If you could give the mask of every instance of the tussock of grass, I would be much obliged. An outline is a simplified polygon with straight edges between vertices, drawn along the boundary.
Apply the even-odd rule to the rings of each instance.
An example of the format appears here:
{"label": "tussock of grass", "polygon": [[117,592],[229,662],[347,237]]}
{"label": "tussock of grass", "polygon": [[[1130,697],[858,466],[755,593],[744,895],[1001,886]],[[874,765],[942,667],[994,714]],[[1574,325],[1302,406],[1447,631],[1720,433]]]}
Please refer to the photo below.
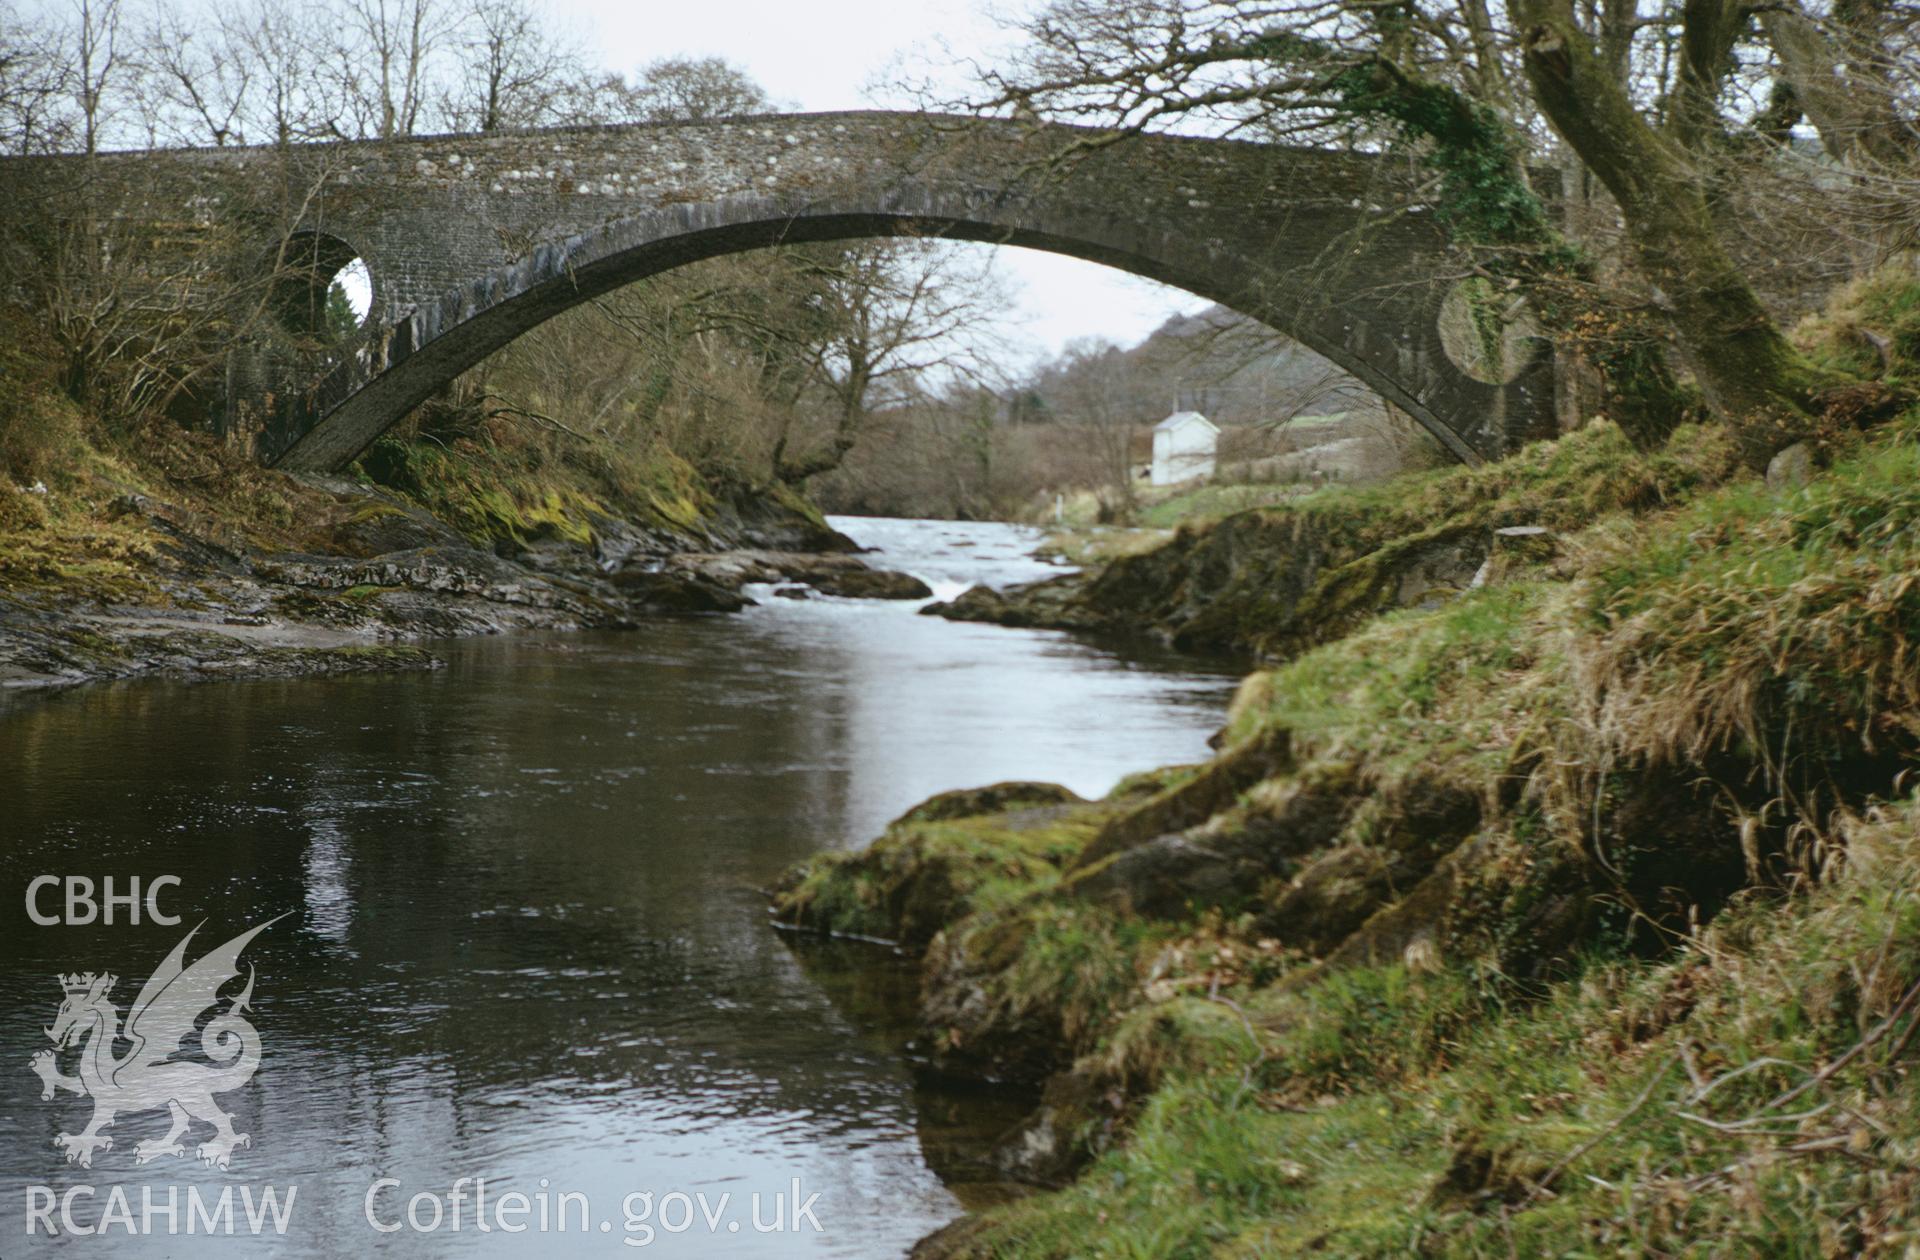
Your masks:
{"label": "tussock of grass", "polygon": [[960,918],[932,943],[926,970],[939,994],[927,1011],[932,1051],[950,1066],[964,1066],[996,1076],[1035,1079],[1094,1049],[1127,1011],[1135,1007],[1151,962],[1178,936],[1177,928],[1113,914],[1082,903],[1045,897],[1045,885],[1016,890],[1003,886],[997,899]]}
{"label": "tussock of grass", "polygon": [[1920,807],[1910,801],[1849,822],[1855,869],[1808,898],[1747,901],[1662,963],[1591,959],[1546,1002],[1506,1006],[1475,990],[1471,973],[1412,975],[1395,966],[1335,976],[1303,992],[1239,996],[1261,1042],[1208,1037],[1213,1054],[1182,1061],[1143,1110],[1127,1143],[1103,1156],[1070,1190],[996,1209],[965,1254],[1000,1257],[1285,1255],[1306,1251],[1345,1256],[1565,1254],[1904,1254],[1920,1223],[1920,1102],[1912,1073],[1915,987],[1920,970]]}
{"label": "tussock of grass", "polygon": [[1777,770],[1799,756],[1839,760],[1920,739],[1920,446],[1908,423],[1798,491],[1783,496],[1752,485],[1709,496],[1649,528],[1613,531],[1596,538],[1584,596],[1576,656],[1592,723],[1620,753],[1674,759],[1698,756],[1739,740],[1760,751]]}
{"label": "tussock of grass", "polygon": [[1503,763],[1519,731],[1560,707],[1560,640],[1552,626],[1567,597],[1562,587],[1542,582],[1479,589],[1433,612],[1399,612],[1377,618],[1352,636],[1252,678],[1244,687],[1228,723],[1229,740],[1236,743],[1277,727],[1291,732],[1299,748],[1327,761],[1363,754],[1377,771],[1461,759],[1480,762],[1483,772]]}
{"label": "tussock of grass", "polygon": [[1808,317],[1794,330],[1793,339],[1817,364],[1856,376],[1911,381],[1920,367],[1920,273],[1910,259],[1892,263],[1841,288],[1824,312]]}
{"label": "tussock of grass", "polygon": [[1089,1048],[1093,1040],[1108,1028],[1115,1017],[1135,1003],[1145,957],[1173,934],[1169,931],[1115,917],[1092,908],[1067,902],[1036,905],[1024,918],[1028,932],[1000,987],[1016,1018],[1042,1013],[1057,1020],[1068,1052]]}
{"label": "tussock of grass", "polygon": [[1096,1051],[1091,1065],[1103,1074],[1118,1079],[1134,1094],[1142,1094],[1175,1077],[1213,1074],[1240,1067],[1263,1045],[1259,1033],[1234,1006],[1205,996],[1185,995],[1130,1010]]}

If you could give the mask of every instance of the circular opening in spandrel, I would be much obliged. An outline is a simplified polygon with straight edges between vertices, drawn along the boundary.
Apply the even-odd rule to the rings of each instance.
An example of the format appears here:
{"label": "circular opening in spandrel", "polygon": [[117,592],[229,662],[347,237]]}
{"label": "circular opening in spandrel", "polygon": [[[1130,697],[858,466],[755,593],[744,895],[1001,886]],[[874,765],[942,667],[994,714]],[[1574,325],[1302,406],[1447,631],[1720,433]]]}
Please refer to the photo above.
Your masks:
{"label": "circular opening in spandrel", "polygon": [[1537,319],[1522,298],[1477,276],[1455,283],[1444,300],[1439,315],[1439,332],[1444,352],[1455,367],[1473,379],[1488,384],[1504,384],[1517,378],[1537,354],[1541,332]]}
{"label": "circular opening in spandrel", "polygon": [[290,237],[274,257],[270,296],[273,311],[283,326],[298,337],[334,344],[352,338],[364,325],[373,306],[373,275],[365,259],[348,243],[325,233],[303,233]]}

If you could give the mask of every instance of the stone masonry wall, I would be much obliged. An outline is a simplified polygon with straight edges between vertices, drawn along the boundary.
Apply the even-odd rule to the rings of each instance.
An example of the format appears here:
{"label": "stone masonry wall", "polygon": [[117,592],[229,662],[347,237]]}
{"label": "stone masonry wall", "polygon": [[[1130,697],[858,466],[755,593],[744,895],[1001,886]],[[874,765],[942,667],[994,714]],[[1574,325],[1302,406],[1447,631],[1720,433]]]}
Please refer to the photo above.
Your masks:
{"label": "stone masonry wall", "polygon": [[321,422],[289,457],[298,466],[337,466],[441,383],[536,323],[590,296],[696,258],[789,241],[910,232],[1029,245],[1096,260],[1186,288],[1264,320],[1329,357],[1434,430],[1462,459],[1497,455],[1511,439],[1552,423],[1551,371],[1544,362],[1503,387],[1475,381],[1448,360],[1435,326],[1448,275],[1445,240],[1411,190],[1410,172],[1396,159],[1199,138],[1135,137],[1112,143],[1086,130],[921,115],[872,112],[752,117],[699,124],[618,126],[274,148],[168,151],[97,159],[92,178],[138,188],[143,212],[202,220],[243,215],[257,230],[262,258],[283,231],[325,231],[364,257],[374,279],[374,344],[314,389],[308,407]]}

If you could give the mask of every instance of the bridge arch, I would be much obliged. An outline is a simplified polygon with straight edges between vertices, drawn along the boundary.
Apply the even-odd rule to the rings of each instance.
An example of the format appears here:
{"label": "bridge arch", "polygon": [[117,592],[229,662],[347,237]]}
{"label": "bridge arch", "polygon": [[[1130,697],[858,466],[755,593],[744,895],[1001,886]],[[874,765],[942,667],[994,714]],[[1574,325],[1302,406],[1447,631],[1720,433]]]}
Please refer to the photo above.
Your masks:
{"label": "bridge arch", "polygon": [[[313,264],[286,304],[310,311],[335,254],[355,254],[370,267],[373,304],[362,339],[315,381],[312,347],[258,333],[232,347],[225,423],[256,430],[262,457],[292,469],[337,469],[452,377],[541,322],[606,291],[689,262],[780,244],[910,234],[1025,246],[1093,261],[1185,289],[1269,324],[1314,349],[1414,417],[1464,461],[1494,457],[1522,439],[1553,431],[1553,372],[1545,355],[1515,373],[1459,365],[1461,335],[1450,348],[1438,327],[1446,296],[1463,277],[1407,163],[1389,156],[1164,135],[1121,137],[1069,126],[874,111],[308,144],[116,153],[89,162],[87,179],[124,190],[128,216],[150,216],[165,237],[181,222],[237,228],[238,257],[257,236],[261,256],[307,241]],[[61,165],[78,158],[20,159],[8,163]]]}
{"label": "bridge arch", "polygon": [[1256,308],[1216,279],[1222,261],[1203,246],[1169,233],[1148,241],[1122,223],[1098,223],[1058,206],[1011,213],[990,190],[954,190],[904,185],[878,198],[854,198],[794,210],[763,198],[739,198],[650,210],[588,234],[539,248],[404,316],[327,385],[317,422],[274,461],[279,468],[324,470],[342,467],[440,388],[525,332],[591,299],[687,263],[775,246],[890,236],[923,236],[1020,246],[1100,263],[1234,307],[1316,351],[1410,413],[1459,459],[1480,460],[1474,446],[1369,358],[1355,355],[1335,330],[1292,318],[1292,311]]}

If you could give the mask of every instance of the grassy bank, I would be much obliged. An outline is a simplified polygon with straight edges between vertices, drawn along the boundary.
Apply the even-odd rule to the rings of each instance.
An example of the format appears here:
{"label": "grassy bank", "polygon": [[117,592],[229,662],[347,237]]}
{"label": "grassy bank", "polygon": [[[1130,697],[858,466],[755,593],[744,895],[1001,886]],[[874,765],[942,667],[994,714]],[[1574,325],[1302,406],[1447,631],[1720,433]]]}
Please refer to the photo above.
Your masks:
{"label": "grassy bank", "polygon": [[[0,333],[0,587],[9,594],[102,603],[168,606],[192,599],[191,585],[169,580],[189,568],[166,518],[225,549],[318,550],[323,541],[314,534],[337,522],[327,494],[265,471],[220,444],[164,420],[126,417],[113,424],[79,406],[58,387],[49,365],[52,361],[23,321],[10,317]],[[165,505],[158,515],[143,510],[147,504]]]}
{"label": "grassy bank", "polygon": [[18,316],[0,326],[0,687],[39,687],[156,673],[197,678],[431,666],[429,655],[375,644],[520,629],[632,625],[639,615],[734,609],[744,602],[734,589],[692,567],[669,571],[666,556],[750,547],[799,552],[845,549],[814,508],[789,489],[748,486],[700,470],[661,441],[589,436],[546,418],[432,405],[389,434],[341,476],[297,478],[262,468],[243,445],[182,425],[189,415],[103,415],[70,398],[53,366],[59,359]]}
{"label": "grassy bank", "polygon": [[[1004,1155],[1009,1173],[1067,1187],[970,1218],[924,1244],[929,1256],[1467,1255],[1636,1253],[1905,1254],[1912,1243],[1920,1101],[1911,1074],[1920,1003],[1920,808],[1909,795],[1920,732],[1920,411],[1860,431],[1836,423],[1818,453],[1827,466],[1802,483],[1742,473],[1719,431],[1685,430],[1658,455],[1638,455],[1601,425],[1488,468],[1429,475],[1375,490],[1338,489],[1176,538],[1185,555],[1116,560],[1091,586],[1181,572],[1196,620],[1222,597],[1286,660],[1247,679],[1213,761],[1134,782],[1104,802],[1056,805],[1037,849],[1028,826],[982,809],[958,839],[909,817],[868,853],[817,860],[780,894],[778,911],[807,926],[839,926],[809,907],[857,907],[862,932],[924,945],[922,1040],[940,1067],[1045,1082],[1045,1103]],[[1339,592],[1412,571],[1395,560],[1450,540],[1481,539],[1470,589],[1435,589],[1384,616]],[[1846,297],[1877,344],[1910,336],[1899,291],[1867,284]],[[1837,357],[1856,343],[1836,315],[1808,343]],[[1322,550],[1313,581],[1276,583],[1302,546]],[[1219,557],[1212,595],[1192,591],[1196,552]],[[1870,391],[1884,415],[1907,358]],[[910,933],[894,911],[919,907]]]}
{"label": "grassy bank", "polygon": [[1148,621],[1179,646],[1285,656],[1333,638],[1387,607],[1419,602],[1428,590],[1462,588],[1486,558],[1493,530],[1520,527],[1574,531],[1606,515],[1657,510],[1738,475],[1733,444],[1717,429],[1686,429],[1659,453],[1636,452],[1612,426],[1596,425],[1553,443],[1536,444],[1499,463],[1420,474],[1375,486],[1325,488],[1286,502],[1179,529],[1166,547],[1116,560],[1085,585],[1076,604],[1094,622]]}
{"label": "grassy bank", "polygon": [[1008,1256],[1268,1255],[1907,1254],[1920,1213],[1913,1191],[1920,1124],[1909,1042],[1920,957],[1920,809],[1909,800],[1845,825],[1851,864],[1807,898],[1754,894],[1656,964],[1595,954],[1577,959],[1542,998],[1521,998],[1487,971],[1377,966],[1348,970],[1295,991],[1231,989],[1134,1016],[1113,1041],[1154,1023],[1184,1043],[1137,1114],[1127,1140],[1088,1168],[1071,1189],[1008,1206],[953,1233],[948,1253]]}
{"label": "grassy bank", "polygon": [[[613,443],[527,419],[431,406],[381,440],[340,479],[300,480],[262,469],[246,450],[161,417],[96,416],[65,395],[48,365],[57,357],[36,344],[32,328],[13,320],[0,347],[0,583],[9,593],[119,605],[173,606],[192,602],[193,579],[209,558],[204,552],[357,556],[428,541],[455,541],[508,555],[548,542],[585,548],[610,531],[640,537],[654,551],[725,546],[757,531],[797,546],[828,533],[816,509],[783,487],[748,487],[709,477],[659,441]],[[410,514],[441,526],[424,533],[403,528]]]}

